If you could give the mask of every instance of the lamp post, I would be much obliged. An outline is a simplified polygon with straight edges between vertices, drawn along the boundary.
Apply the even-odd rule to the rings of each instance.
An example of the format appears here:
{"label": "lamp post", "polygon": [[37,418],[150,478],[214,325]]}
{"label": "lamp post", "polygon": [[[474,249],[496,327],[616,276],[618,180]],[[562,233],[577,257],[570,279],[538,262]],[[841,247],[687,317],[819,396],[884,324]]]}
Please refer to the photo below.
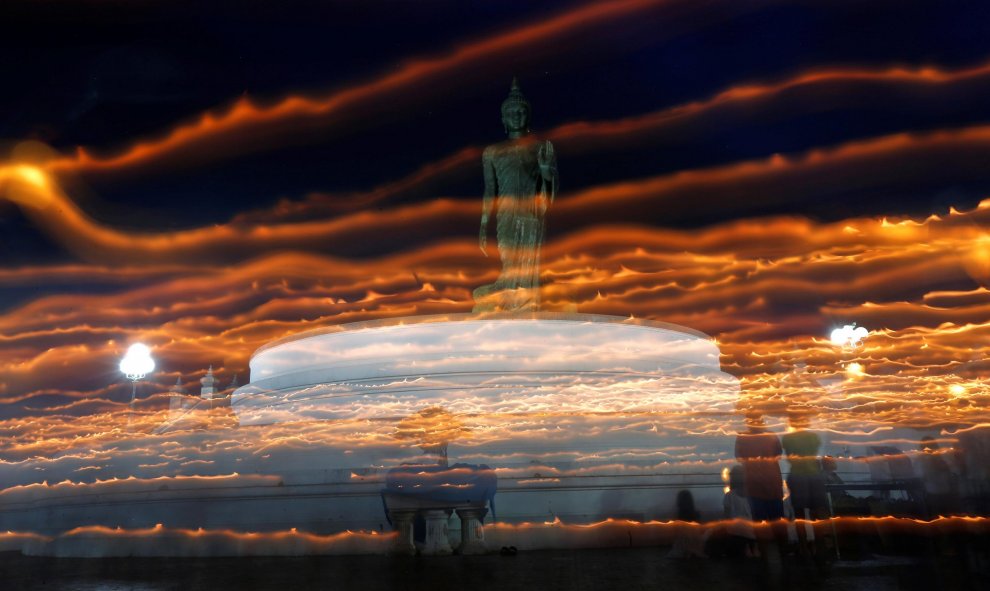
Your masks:
{"label": "lamp post", "polygon": [[[840,349],[843,354],[855,352],[863,344],[863,340],[869,336],[869,330],[854,323],[833,329],[829,336],[832,344]],[[857,379],[865,374],[862,364],[855,362],[844,363],[847,379]],[[834,517],[834,506],[831,491],[826,491],[826,498],[830,517]],[[830,518],[833,539],[837,539],[835,520]],[[835,544],[836,559],[841,559],[839,545]],[[848,455],[849,450],[848,445],[843,452]]]}
{"label": "lamp post", "polygon": [[119,364],[119,368],[126,378],[132,382],[132,393],[129,406],[128,427],[129,431],[133,416],[136,397],[136,386],[137,382],[153,371],[155,367],[155,363],[150,354],[150,349],[145,345],[141,343],[135,343],[129,347],[124,357]]}
{"label": "lamp post", "polygon": [[[830,334],[830,340],[833,345],[840,348],[843,353],[850,353],[855,351],[861,346],[864,339],[869,335],[869,331],[865,327],[857,326],[854,322],[853,324],[834,329]],[[857,362],[845,363],[844,367],[848,378],[853,379],[858,379],[864,375],[864,368],[862,364]]]}
{"label": "lamp post", "polygon": [[869,335],[869,331],[865,327],[857,326],[854,322],[853,324],[834,329],[830,334],[830,341],[835,345],[840,347],[855,348]]}

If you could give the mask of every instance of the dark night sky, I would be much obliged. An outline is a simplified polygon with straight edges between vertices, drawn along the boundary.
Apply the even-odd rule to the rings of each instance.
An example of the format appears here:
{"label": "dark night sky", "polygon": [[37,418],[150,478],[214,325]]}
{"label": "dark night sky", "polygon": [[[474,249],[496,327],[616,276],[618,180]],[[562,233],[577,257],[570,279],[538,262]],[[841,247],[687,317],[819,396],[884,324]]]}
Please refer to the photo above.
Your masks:
{"label": "dark night sky", "polygon": [[[312,191],[332,193],[365,189],[405,175],[464,146],[485,144],[500,138],[498,108],[511,74],[517,74],[534,107],[534,128],[539,130],[578,120],[604,120],[639,114],[707,97],[737,83],[778,81],[808,68],[936,65],[950,70],[980,63],[990,54],[990,8],[984,2],[673,2],[635,18],[618,19],[536,51],[522,51],[450,80],[410,92],[397,105],[390,99],[338,127],[304,126],[235,155],[198,155],[194,161],[143,169],[139,174],[81,175],[85,209],[102,222],[133,227],[179,227],[224,222],[242,210],[268,206],[280,197],[297,199]],[[578,4],[571,2],[428,2],[146,2],[84,1],[6,2],[0,32],[5,89],[0,98],[0,137],[12,142],[33,137],[67,153],[82,145],[98,154],[112,154],[141,139],[160,137],[174,125],[195,119],[203,110],[221,110],[242,95],[269,104],[292,92],[317,97],[394,70],[405,61],[439,55],[487,36],[549,18]],[[719,113],[676,136],[638,144],[607,146],[593,153],[561,157],[567,191],[598,184],[823,147],[901,131],[919,132],[987,121],[990,103],[966,88],[902,101],[882,89],[846,105],[801,96],[745,118]],[[973,204],[985,191],[981,182],[951,182],[934,171],[930,184],[871,193],[839,195],[826,207],[814,193],[767,206],[755,205],[746,213],[799,212],[822,218],[869,213],[921,213],[949,201]],[[480,179],[465,177],[430,186],[431,194],[463,197],[477,195]],[[706,223],[741,212],[652,214],[656,222],[667,225]],[[31,259],[24,250],[7,244],[5,255]]]}

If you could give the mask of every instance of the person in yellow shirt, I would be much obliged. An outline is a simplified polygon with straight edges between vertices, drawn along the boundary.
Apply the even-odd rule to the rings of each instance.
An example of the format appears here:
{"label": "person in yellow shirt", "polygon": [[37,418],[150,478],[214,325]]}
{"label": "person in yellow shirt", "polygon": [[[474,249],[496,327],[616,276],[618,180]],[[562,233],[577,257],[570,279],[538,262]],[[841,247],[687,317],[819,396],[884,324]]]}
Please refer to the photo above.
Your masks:
{"label": "person in yellow shirt", "polygon": [[[790,467],[787,483],[792,507],[796,518],[810,520],[822,519],[828,516],[828,507],[826,494],[825,477],[819,455],[822,444],[820,436],[809,429],[810,421],[807,413],[796,413],[789,417],[790,431],[782,436],[782,446]],[[797,527],[798,538],[805,543],[814,539],[814,535],[809,527]]]}

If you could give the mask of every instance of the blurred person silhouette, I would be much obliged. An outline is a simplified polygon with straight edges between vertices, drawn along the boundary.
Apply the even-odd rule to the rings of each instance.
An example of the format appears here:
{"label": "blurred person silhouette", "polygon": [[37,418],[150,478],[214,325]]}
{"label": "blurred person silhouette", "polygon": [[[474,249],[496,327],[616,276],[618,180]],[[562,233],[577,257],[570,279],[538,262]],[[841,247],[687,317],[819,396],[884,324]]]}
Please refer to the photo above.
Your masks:
{"label": "blurred person silhouette", "polygon": [[[990,425],[978,424],[957,432],[958,443],[956,456],[961,476],[961,490],[964,511],[973,516],[990,517]],[[983,574],[990,573],[990,536],[982,535],[969,535],[966,540],[965,553],[970,571]]]}
{"label": "blurred person silhouette", "polygon": [[761,412],[753,411],[746,415],[747,431],[738,435],[735,444],[735,456],[742,466],[745,493],[750,505],[753,521],[774,521],[783,518],[783,480],[779,465],[779,459],[783,450],[777,435],[768,431]]}
{"label": "blurred person silhouette", "polygon": [[978,425],[958,432],[958,458],[967,510],[970,514],[980,516],[990,516],[990,426]]}
{"label": "blurred person silhouette", "polygon": [[723,499],[723,516],[725,520],[724,526],[719,528],[710,538],[706,548],[708,556],[723,556],[731,558],[740,558],[753,556],[757,554],[755,545],[756,537],[752,522],[752,512],[744,492],[744,478],[742,465],[735,465],[728,471],[728,484]]}
{"label": "blurred person silhouette", "polygon": [[697,511],[692,493],[688,490],[682,490],[678,492],[676,499],[677,513],[677,520],[689,522],[700,522],[701,514]]}
{"label": "blurred person silhouette", "polygon": [[[826,455],[821,458],[823,476],[826,487],[826,500],[828,503],[828,517],[835,517],[843,507],[847,507],[853,499],[849,493],[840,487],[846,482],[837,474],[838,464],[834,457]],[[830,489],[828,485],[835,485],[835,488]]]}
{"label": "blurred person silhouette", "polygon": [[[817,520],[826,517],[828,513],[828,501],[826,495],[825,476],[818,456],[822,443],[819,435],[809,429],[810,419],[806,413],[792,413],[789,417],[790,431],[781,438],[782,446],[787,458],[790,468],[787,481],[791,505],[796,519]],[[815,534],[809,523],[804,527],[797,527],[796,531],[801,552],[814,551]]]}
{"label": "blurred person silhouette", "polygon": [[769,522],[769,536],[766,529],[756,527],[759,552],[772,572],[781,566],[781,550],[787,541],[787,528],[784,522],[783,481],[779,464],[782,448],[779,438],[767,428],[762,412],[758,410],[750,410],[746,415],[746,431],[738,434],[735,444],[735,456],[742,466],[745,494],[749,503],[754,522]]}
{"label": "blurred person silhouette", "polygon": [[[947,450],[940,449],[938,442],[932,436],[924,436],[918,444],[922,453],[918,459],[918,464],[923,484],[925,505],[928,519],[935,519],[941,516],[952,516],[962,513],[958,477],[949,463],[955,454],[951,447]],[[941,535],[930,537],[930,550],[938,555],[959,557],[964,562],[960,564],[972,573],[986,568],[981,566],[985,553],[979,550],[980,542],[970,539],[959,531],[944,523],[937,526]],[[984,540],[982,544],[985,551],[986,545]]]}
{"label": "blurred person silhouette", "polygon": [[822,457],[822,470],[826,485],[832,484],[839,485],[844,484],[843,479],[837,474],[838,465],[836,460],[833,456],[827,455]]}
{"label": "blurred person silhouette", "polygon": [[958,513],[958,489],[956,477],[945,458],[945,453],[941,450],[937,441],[932,436],[926,436],[921,439],[919,448],[922,452],[918,460],[925,493],[925,503],[929,518],[952,515]]}
{"label": "blurred person silhouette", "polygon": [[704,550],[707,539],[707,531],[700,526],[701,516],[696,507],[692,493],[688,490],[680,490],[676,497],[676,512],[678,524],[675,529],[673,544],[667,555],[668,558],[678,558],[707,557]]}

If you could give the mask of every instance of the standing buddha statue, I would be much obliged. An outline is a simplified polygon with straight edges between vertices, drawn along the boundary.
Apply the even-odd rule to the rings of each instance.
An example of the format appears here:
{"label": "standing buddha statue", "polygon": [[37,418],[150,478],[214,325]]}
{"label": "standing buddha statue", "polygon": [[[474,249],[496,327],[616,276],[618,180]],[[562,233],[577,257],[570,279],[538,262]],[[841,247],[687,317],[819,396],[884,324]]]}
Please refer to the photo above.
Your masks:
{"label": "standing buddha statue", "polygon": [[509,95],[501,105],[502,121],[509,139],[489,146],[483,151],[484,189],[479,245],[486,257],[488,222],[494,204],[496,212],[496,227],[497,245],[502,265],[501,273],[494,283],[479,287],[473,291],[475,313],[538,311],[540,306],[539,284],[540,264],[540,251],[545,231],[545,216],[556,195],[559,180],[553,144],[547,140],[540,140],[529,130],[531,106],[521,92],[517,80],[513,79]]}

